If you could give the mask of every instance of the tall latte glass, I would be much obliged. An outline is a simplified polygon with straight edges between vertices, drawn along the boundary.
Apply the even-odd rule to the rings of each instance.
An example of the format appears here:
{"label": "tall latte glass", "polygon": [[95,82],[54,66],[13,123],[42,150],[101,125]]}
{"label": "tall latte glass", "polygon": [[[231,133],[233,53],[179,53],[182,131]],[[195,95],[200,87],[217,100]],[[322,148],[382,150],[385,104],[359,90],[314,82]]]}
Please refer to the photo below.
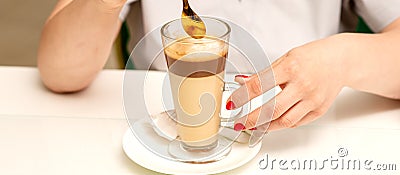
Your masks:
{"label": "tall latte glass", "polygon": [[164,51],[168,68],[170,82],[174,105],[176,112],[176,117],[179,139],[172,142],[169,146],[169,151],[171,155],[182,161],[196,162],[213,161],[229,153],[230,147],[218,134],[220,126],[220,113],[222,101],[222,96],[225,84],[224,82],[225,64],[229,46],[228,41],[231,29],[228,24],[218,19],[204,17],[202,18],[206,25],[207,33],[203,38],[199,39],[192,38],[186,34],[182,27],[181,19],[174,20],[165,24],[161,30]]}

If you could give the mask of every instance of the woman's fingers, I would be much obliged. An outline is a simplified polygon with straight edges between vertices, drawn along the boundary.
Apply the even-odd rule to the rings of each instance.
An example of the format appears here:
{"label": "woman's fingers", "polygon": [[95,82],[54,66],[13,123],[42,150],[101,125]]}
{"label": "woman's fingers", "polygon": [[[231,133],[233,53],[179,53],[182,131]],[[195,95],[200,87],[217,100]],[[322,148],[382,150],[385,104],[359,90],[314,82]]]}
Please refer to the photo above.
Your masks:
{"label": "woman's fingers", "polygon": [[311,103],[308,101],[301,101],[295,105],[280,117],[272,121],[269,125],[268,131],[272,131],[281,129],[286,128],[291,128],[296,127],[300,125],[300,121],[305,118],[313,107]]}
{"label": "woman's fingers", "polygon": [[265,134],[270,131],[277,130],[283,128],[300,126],[302,121],[307,118],[310,107],[311,106],[306,103],[301,101],[299,102],[293,106],[280,117],[270,122],[257,126],[255,130],[254,129],[249,140],[249,147],[253,147],[259,143],[262,139]]}
{"label": "woman's fingers", "polygon": [[277,79],[274,78],[274,73],[279,74],[279,72],[273,72],[272,69],[268,69],[253,75],[251,77],[243,76],[236,76],[234,80],[238,82],[243,85],[242,86],[232,93],[232,95],[228,98],[226,107],[229,111],[236,108],[242,106],[252,99],[253,99],[258,96],[271,89],[277,85],[282,84],[286,82],[286,79],[283,78]]}
{"label": "woman's fingers", "polygon": [[244,75],[236,75],[234,81],[240,84],[240,85],[244,85],[246,81],[248,81],[250,78],[250,76]]}
{"label": "woman's fingers", "polygon": [[242,130],[251,129],[263,124],[268,123],[278,118],[282,115],[294,105],[301,99],[301,95],[297,91],[294,86],[287,86],[284,90],[280,92],[277,96],[270,100],[266,103],[253,111],[246,116],[236,120],[235,125],[235,130]]}
{"label": "woman's fingers", "polygon": [[306,115],[301,119],[301,120],[296,123],[296,128],[297,126],[301,126],[303,125],[311,122],[315,120],[323,114],[318,112],[312,111],[311,111]]}

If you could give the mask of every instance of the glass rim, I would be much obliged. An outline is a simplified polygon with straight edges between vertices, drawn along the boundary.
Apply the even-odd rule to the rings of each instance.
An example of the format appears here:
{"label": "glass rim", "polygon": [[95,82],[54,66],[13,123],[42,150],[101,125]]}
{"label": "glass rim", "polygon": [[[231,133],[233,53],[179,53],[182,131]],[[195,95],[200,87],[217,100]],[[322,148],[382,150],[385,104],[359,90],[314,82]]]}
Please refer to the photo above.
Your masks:
{"label": "glass rim", "polygon": [[[204,16],[199,16],[203,19],[210,19],[218,22],[222,24],[226,27],[227,30],[222,35],[218,36],[209,36],[211,37],[219,39],[221,39],[228,36],[230,34],[231,30],[231,28],[228,23],[218,18],[214,17]],[[181,38],[176,38],[169,36],[165,34],[165,28],[172,23],[182,19],[183,18],[178,18],[173,20],[172,20],[166,23],[162,26],[160,31],[162,36],[169,39],[176,40],[180,39]],[[201,42],[204,43],[204,42],[205,41]]]}

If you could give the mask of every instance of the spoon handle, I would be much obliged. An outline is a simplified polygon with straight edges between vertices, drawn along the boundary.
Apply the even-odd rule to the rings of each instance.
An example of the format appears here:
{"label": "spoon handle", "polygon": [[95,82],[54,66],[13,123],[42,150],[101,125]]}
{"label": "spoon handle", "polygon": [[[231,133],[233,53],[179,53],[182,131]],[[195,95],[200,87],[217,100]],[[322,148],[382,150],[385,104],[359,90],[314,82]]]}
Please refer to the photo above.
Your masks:
{"label": "spoon handle", "polygon": [[188,9],[189,7],[189,5],[188,0],[183,0],[183,7],[184,9]]}

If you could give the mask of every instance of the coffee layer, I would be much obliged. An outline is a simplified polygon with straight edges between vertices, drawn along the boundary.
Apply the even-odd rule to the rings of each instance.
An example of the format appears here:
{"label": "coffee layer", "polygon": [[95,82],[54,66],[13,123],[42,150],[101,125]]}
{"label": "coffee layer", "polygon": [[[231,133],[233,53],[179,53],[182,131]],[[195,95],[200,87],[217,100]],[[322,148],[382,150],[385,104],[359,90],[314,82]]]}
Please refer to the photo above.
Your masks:
{"label": "coffee layer", "polygon": [[186,38],[180,39],[172,43],[164,49],[166,57],[167,64],[170,72],[180,76],[185,77],[197,78],[211,76],[220,73],[224,71],[227,53],[227,48],[226,43],[216,38],[208,37],[200,39]]}
{"label": "coffee layer", "polygon": [[178,60],[167,56],[166,55],[167,61],[167,62],[169,69],[169,71],[177,75],[184,77],[198,78],[203,77],[211,76],[217,74],[218,74],[224,71],[225,65],[226,60],[224,56],[211,60],[200,62],[194,62]]}

